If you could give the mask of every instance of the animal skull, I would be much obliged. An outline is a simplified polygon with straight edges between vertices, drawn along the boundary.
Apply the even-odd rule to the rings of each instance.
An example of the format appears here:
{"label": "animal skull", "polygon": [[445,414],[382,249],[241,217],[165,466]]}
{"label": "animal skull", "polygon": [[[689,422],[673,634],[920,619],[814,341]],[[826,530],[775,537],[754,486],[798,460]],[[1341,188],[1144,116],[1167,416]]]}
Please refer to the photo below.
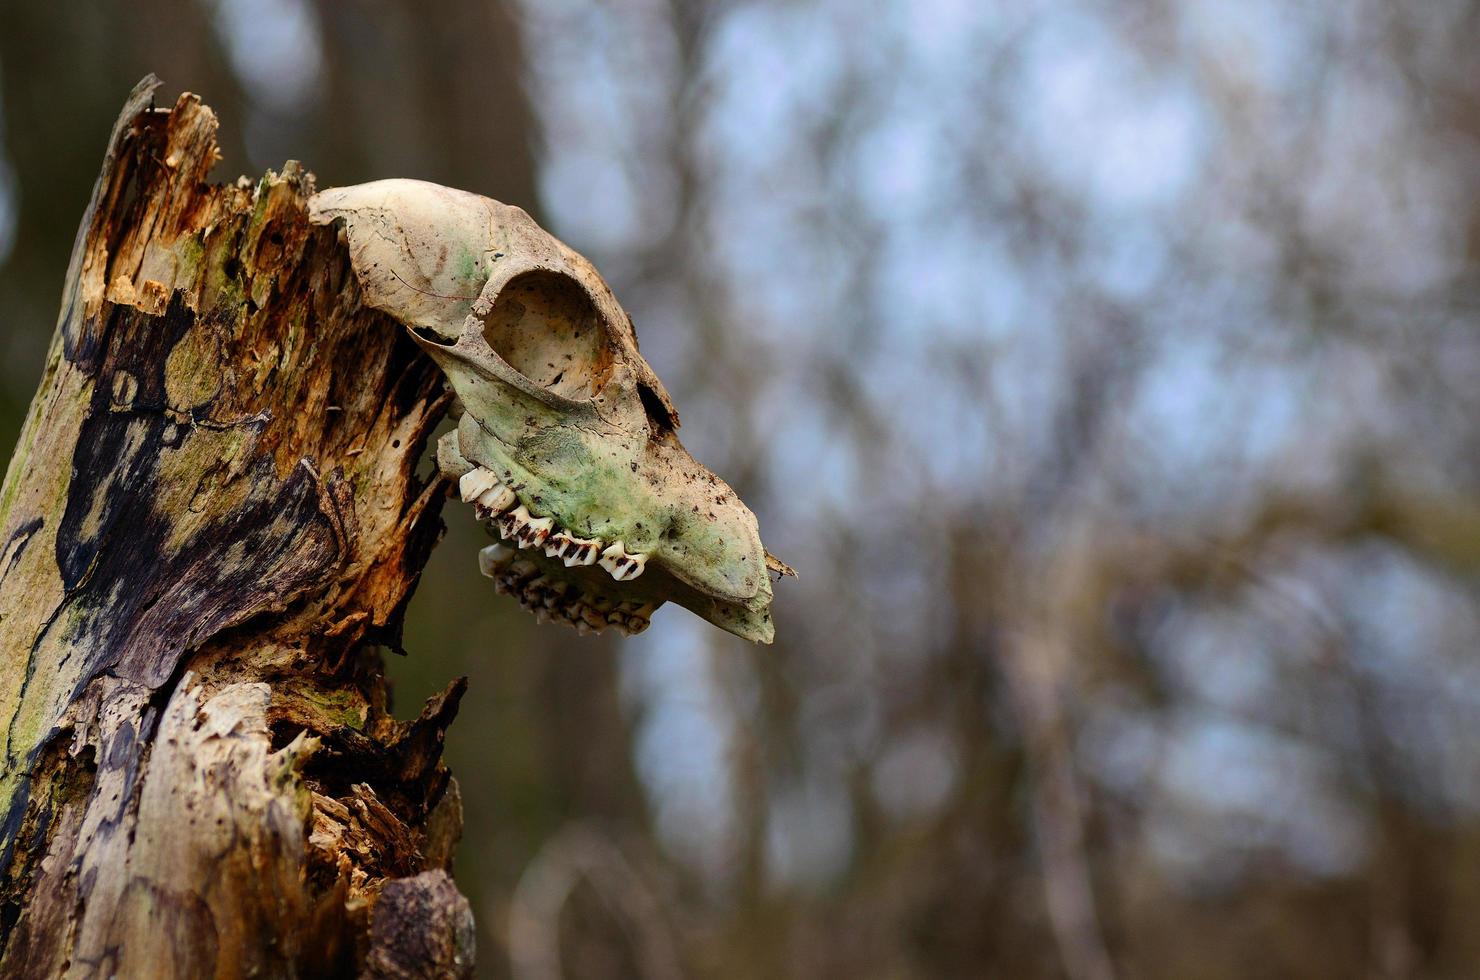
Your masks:
{"label": "animal skull", "polygon": [[669,599],[742,638],[772,641],[770,571],[791,572],[763,550],[754,516],[729,486],[693,459],[676,438],[678,418],[665,389],[639,351],[631,322],[591,263],[537,226],[524,211],[480,196],[420,181],[396,179],[323,191],[308,202],[313,223],[341,222],[353,269],[369,305],[396,317],[439,365],[456,394],[463,414],[438,444],[438,467],[503,541],[484,548],[478,558],[483,572],[540,618],[568,623],[584,633],[610,626],[629,633],[645,628],[654,609]]}

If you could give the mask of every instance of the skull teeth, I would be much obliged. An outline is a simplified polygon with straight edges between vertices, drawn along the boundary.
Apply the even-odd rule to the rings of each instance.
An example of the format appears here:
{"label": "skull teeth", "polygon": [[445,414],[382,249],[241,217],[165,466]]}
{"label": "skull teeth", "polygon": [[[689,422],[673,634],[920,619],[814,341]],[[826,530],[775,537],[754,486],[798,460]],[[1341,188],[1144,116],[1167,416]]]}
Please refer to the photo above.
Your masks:
{"label": "skull teeth", "polygon": [[501,486],[501,482],[493,472],[485,468],[475,467],[462,475],[459,480],[459,490],[462,501],[466,503],[476,500],[487,491],[496,487]]}
{"label": "skull teeth", "polygon": [[532,518],[526,523],[517,537],[520,547],[527,549],[537,549],[541,547],[553,528],[553,519],[547,518]]}
{"label": "skull teeth", "polygon": [[515,553],[514,549],[500,543],[496,543],[480,549],[478,557],[480,570],[483,575],[491,578],[495,577],[496,573],[512,559]]}
{"label": "skull teeth", "polygon": [[512,510],[505,512],[495,519],[495,525],[501,537],[514,542],[519,547],[525,549],[536,549],[543,545],[553,528],[554,523],[552,518],[534,518],[525,506],[521,504]]}
{"label": "skull teeth", "polygon": [[517,499],[513,491],[504,485],[492,471],[482,467],[474,467],[459,478],[459,495],[464,502],[473,502],[480,518],[505,511],[515,503]]}
{"label": "skull teeth", "polygon": [[516,541],[519,534],[531,518],[530,513],[524,505],[520,504],[511,510],[500,515],[494,522],[502,539]]}
{"label": "skull teeth", "polygon": [[646,628],[655,605],[586,597],[574,594],[570,584],[541,575],[536,565],[525,559],[516,559],[516,549],[543,551],[548,558],[561,560],[566,567],[588,567],[599,563],[617,582],[631,581],[644,573],[648,555],[628,552],[621,539],[604,548],[602,540],[582,538],[556,527],[552,517],[534,517],[511,489],[504,485],[492,471],[479,465],[459,478],[459,494],[465,502],[474,502],[481,520],[492,514],[491,526],[504,542],[486,547],[479,552],[480,572],[493,580],[499,592],[512,595],[542,621],[565,622],[586,633],[612,627],[629,636]]}
{"label": "skull teeth", "polygon": [[503,512],[515,504],[517,500],[515,493],[507,487],[500,484],[485,491],[477,498],[476,506],[483,511],[494,514]]}
{"label": "skull teeth", "polygon": [[[560,559],[566,567],[591,566],[599,562],[617,582],[633,580],[644,573],[648,555],[640,553],[627,553],[624,542],[619,540],[604,548],[601,540],[580,538],[563,529],[557,529],[551,517],[535,518],[524,504],[511,507],[516,501],[514,493],[495,479],[493,484],[481,490],[487,480],[479,479],[464,488],[464,493],[476,489],[480,493],[476,500],[480,507],[497,513],[493,525],[500,537],[519,548],[529,550],[542,549],[547,557]],[[462,483],[467,484],[469,477],[485,471],[475,470],[464,476]]]}
{"label": "skull teeth", "polygon": [[627,554],[623,541],[618,540],[603,551],[599,562],[609,573],[615,581],[629,581],[641,575],[645,569],[647,554]]}
{"label": "skull teeth", "polygon": [[573,585],[544,575],[533,562],[515,557],[515,552],[505,544],[494,544],[483,549],[479,555],[481,571],[493,580],[497,591],[513,597],[541,623],[555,622],[573,626],[583,635],[602,632],[609,627],[629,637],[646,629],[657,603],[619,602],[610,598],[581,595]]}
{"label": "skull teeth", "polygon": [[588,566],[596,563],[601,549],[600,540],[579,538],[563,530],[555,530],[547,539],[544,545],[544,551],[547,557],[561,559],[566,567]]}

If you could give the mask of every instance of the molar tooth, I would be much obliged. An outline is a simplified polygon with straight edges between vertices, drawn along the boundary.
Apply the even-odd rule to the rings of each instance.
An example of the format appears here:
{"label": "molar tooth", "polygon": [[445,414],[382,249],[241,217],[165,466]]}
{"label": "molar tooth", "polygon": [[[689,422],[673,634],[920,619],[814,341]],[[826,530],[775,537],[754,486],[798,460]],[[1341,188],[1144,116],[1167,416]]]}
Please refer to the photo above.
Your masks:
{"label": "molar tooth", "polygon": [[641,575],[645,569],[647,555],[640,553],[627,553],[623,542],[618,540],[602,552],[600,562],[616,581],[629,581]]}
{"label": "molar tooth", "polygon": [[507,540],[513,540],[521,533],[524,526],[531,518],[525,505],[521,504],[512,510],[506,512],[496,519],[496,524],[501,537]]}
{"label": "molar tooth", "polygon": [[495,482],[495,485],[484,491],[477,498],[477,506],[490,513],[499,513],[506,510],[516,502],[517,498],[514,492],[500,483]]}
{"label": "molar tooth", "polygon": [[628,564],[623,567],[621,576],[613,575],[619,581],[630,581],[643,574],[648,555],[640,553],[634,553],[627,556]]}
{"label": "molar tooth", "polygon": [[501,485],[497,477],[492,471],[482,467],[476,467],[459,477],[459,491],[461,499],[465,503],[470,502],[478,498],[488,490]]}
{"label": "molar tooth", "polygon": [[601,552],[601,556],[599,560],[600,565],[608,571],[615,580],[621,581],[620,569],[625,566],[626,553],[624,544],[621,540],[617,540]]}
{"label": "molar tooth", "polygon": [[552,532],[547,538],[544,544],[544,552],[547,557],[552,558],[561,557],[567,548],[573,547],[573,539],[566,530],[560,529]]}
{"label": "molar tooth", "polygon": [[514,550],[502,544],[496,543],[481,549],[478,554],[479,567],[482,575],[493,578],[498,570],[514,556]]}
{"label": "molar tooth", "polygon": [[594,539],[574,539],[575,547],[564,555],[563,560],[567,567],[588,566],[595,564],[598,559],[598,555],[601,550],[601,541]]}
{"label": "molar tooth", "polygon": [[559,557],[567,567],[594,564],[600,547],[600,541],[580,538],[562,530],[551,535],[546,544],[545,552],[548,557]]}
{"label": "molar tooth", "polygon": [[535,606],[546,609],[553,609],[557,606],[567,587],[566,583],[551,579],[542,575],[531,581],[525,585],[526,595]]}
{"label": "molar tooth", "polygon": [[582,622],[588,625],[590,629],[599,632],[608,625],[608,620],[604,613],[589,604],[581,604],[577,610],[577,614]]}
{"label": "molar tooth", "polygon": [[534,518],[530,517],[524,524],[518,535],[519,543],[521,547],[529,549],[537,549],[545,542],[553,527],[553,519],[548,517],[542,518]]}

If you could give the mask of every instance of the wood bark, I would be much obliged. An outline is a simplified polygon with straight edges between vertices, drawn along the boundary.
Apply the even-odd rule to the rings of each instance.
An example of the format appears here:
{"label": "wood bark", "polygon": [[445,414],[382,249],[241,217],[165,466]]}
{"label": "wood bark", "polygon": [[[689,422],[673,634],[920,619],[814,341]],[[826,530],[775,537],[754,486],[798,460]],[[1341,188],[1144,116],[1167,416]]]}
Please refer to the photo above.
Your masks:
{"label": "wood bark", "polygon": [[471,972],[471,913],[447,877],[462,815],[440,749],[463,687],[457,681],[408,724],[390,717],[379,647],[397,647],[402,613],[440,528],[444,485],[416,468],[446,401],[438,374],[394,321],[363,306],[336,231],[308,225],[306,207],[314,179],[294,162],[254,183],[211,184],[217,120],[193,95],[156,109],[152,77],[135,88],[118,120],[74,248],[54,341],[0,494],[0,702],[6,753],[0,781],[0,976],[462,976]]}

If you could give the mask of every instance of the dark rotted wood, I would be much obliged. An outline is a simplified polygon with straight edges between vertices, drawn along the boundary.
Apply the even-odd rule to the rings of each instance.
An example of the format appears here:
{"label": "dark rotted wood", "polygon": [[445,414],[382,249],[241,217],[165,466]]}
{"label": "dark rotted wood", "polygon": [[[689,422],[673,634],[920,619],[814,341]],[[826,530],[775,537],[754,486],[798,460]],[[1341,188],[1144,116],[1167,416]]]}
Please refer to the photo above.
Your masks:
{"label": "dark rotted wood", "polygon": [[444,871],[434,870],[411,877],[397,879],[386,884],[374,914],[373,941],[363,976],[377,980],[412,980],[432,973],[439,976],[463,978],[472,976],[474,931],[471,909]]}
{"label": "dark rotted wood", "polygon": [[[437,374],[396,323],[363,307],[336,232],[307,223],[313,178],[294,163],[254,183],[212,184],[207,174],[217,160],[215,115],[188,94],[166,110],[152,106],[157,81],[145,79],[122,111],[74,249],[54,344],[0,494],[0,721],[5,731],[0,781],[0,976],[114,976],[443,975],[468,969],[467,907],[445,874],[462,816],[440,749],[463,687],[456,682],[409,725],[389,717],[377,644],[398,646],[401,615],[440,528],[441,486],[416,477],[416,465],[446,404]],[[427,949],[457,948],[456,963],[428,960],[424,975],[405,965],[410,922],[425,922]],[[417,916],[376,914],[384,894]]]}

